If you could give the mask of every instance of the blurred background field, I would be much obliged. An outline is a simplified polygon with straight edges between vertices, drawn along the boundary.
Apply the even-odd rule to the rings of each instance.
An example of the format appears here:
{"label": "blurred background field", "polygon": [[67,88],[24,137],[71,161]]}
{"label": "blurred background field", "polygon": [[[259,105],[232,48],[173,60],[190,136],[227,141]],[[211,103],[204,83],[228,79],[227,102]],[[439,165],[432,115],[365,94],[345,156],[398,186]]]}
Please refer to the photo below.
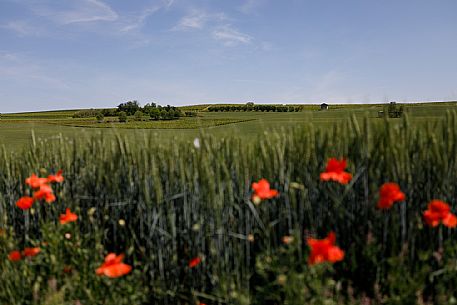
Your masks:
{"label": "blurred background field", "polygon": [[[107,137],[111,137],[116,134],[125,135],[130,135],[130,139],[146,136],[153,136],[158,142],[165,141],[171,138],[190,139],[198,135],[202,128],[209,134],[219,137],[234,135],[252,138],[258,137],[266,130],[284,127],[305,126],[311,123],[320,128],[327,128],[354,115],[360,120],[364,117],[368,117],[373,124],[378,124],[384,120],[378,117],[378,112],[384,110],[385,104],[355,104],[353,105],[330,105],[329,110],[320,111],[320,105],[305,105],[301,112],[284,113],[268,112],[208,112],[207,108],[212,105],[201,105],[180,107],[182,111],[197,111],[197,117],[186,117],[172,121],[160,121],[136,122],[132,120],[127,123],[110,122],[109,118],[103,123],[98,123],[95,118],[75,119],[71,116],[78,110],[73,110],[8,114],[2,114],[0,121],[0,145],[4,145],[9,149],[18,149],[31,142],[31,130],[34,131],[36,138],[50,139],[60,134],[66,137],[82,138],[96,134],[102,134]],[[447,111],[457,110],[457,102],[444,102],[442,103],[405,104],[405,111],[410,119],[411,126],[422,125],[428,123],[432,124],[445,115]],[[395,125],[399,119],[389,119]]]}

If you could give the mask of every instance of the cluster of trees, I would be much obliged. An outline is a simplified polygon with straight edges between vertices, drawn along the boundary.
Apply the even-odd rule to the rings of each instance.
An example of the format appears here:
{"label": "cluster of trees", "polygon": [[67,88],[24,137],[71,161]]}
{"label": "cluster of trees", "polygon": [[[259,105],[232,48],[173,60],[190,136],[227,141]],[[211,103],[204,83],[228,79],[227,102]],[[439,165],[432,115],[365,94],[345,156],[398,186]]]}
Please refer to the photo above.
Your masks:
{"label": "cluster of trees", "polygon": [[298,112],[302,110],[302,106],[294,106],[272,105],[256,105],[251,102],[244,105],[228,105],[212,106],[208,107],[208,111],[213,112],[220,112],[251,111],[274,112]]}
{"label": "cluster of trees", "polygon": [[[164,106],[158,105],[155,103],[148,103],[142,107],[140,105],[137,101],[129,101],[121,104],[117,107],[121,123],[126,115],[127,116],[134,116],[134,120],[140,121],[145,119],[160,120],[169,120],[178,119],[184,115],[179,108],[170,105]],[[123,116],[121,120],[121,115]],[[125,116],[123,114],[125,112]]]}
{"label": "cluster of trees", "polygon": [[[167,106],[163,106],[157,105],[154,103],[148,103],[143,107],[141,111],[152,119],[155,120],[169,120],[178,119],[183,116],[184,116],[180,109],[176,107],[168,105]],[[136,118],[139,114],[135,114]]]}
{"label": "cluster of trees", "polygon": [[98,122],[103,122],[105,117],[118,117],[120,122],[126,122],[129,117],[133,117],[134,121],[153,120],[169,120],[178,119],[183,116],[196,116],[196,112],[187,112],[183,113],[179,108],[170,105],[164,106],[158,105],[155,103],[149,103],[141,107],[137,101],[129,101],[124,103],[119,104],[117,108],[109,109],[93,109],[77,111],[73,114],[73,118],[81,118],[96,117]]}

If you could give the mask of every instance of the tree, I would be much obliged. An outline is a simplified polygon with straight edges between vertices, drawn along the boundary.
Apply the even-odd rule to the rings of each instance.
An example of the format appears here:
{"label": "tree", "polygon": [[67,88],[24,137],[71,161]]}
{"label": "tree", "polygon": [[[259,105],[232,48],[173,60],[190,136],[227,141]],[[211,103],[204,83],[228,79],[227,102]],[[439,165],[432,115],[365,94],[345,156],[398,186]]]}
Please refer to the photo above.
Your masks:
{"label": "tree", "polygon": [[136,101],[129,101],[125,103],[120,103],[122,104],[118,105],[118,111],[120,112],[124,111],[128,115],[134,115],[135,112],[139,110],[141,110],[141,108],[138,102]]}
{"label": "tree", "polygon": [[102,112],[101,111],[96,114],[96,119],[98,123],[103,123],[104,119],[104,116]]}
{"label": "tree", "polygon": [[134,116],[134,120],[137,121],[141,121],[143,116],[143,112],[139,110],[135,112]]}
{"label": "tree", "polygon": [[160,117],[160,112],[158,108],[151,108],[149,111],[149,116],[154,120],[158,120]]}
{"label": "tree", "polygon": [[102,114],[106,117],[113,117],[118,115],[117,113],[117,109],[111,108],[113,109],[103,109],[101,110]]}
{"label": "tree", "polygon": [[154,103],[147,103],[143,108],[143,112],[148,115],[157,108],[157,105]]}
{"label": "tree", "polygon": [[120,111],[119,114],[119,122],[123,123],[127,122],[127,113],[123,111]]}

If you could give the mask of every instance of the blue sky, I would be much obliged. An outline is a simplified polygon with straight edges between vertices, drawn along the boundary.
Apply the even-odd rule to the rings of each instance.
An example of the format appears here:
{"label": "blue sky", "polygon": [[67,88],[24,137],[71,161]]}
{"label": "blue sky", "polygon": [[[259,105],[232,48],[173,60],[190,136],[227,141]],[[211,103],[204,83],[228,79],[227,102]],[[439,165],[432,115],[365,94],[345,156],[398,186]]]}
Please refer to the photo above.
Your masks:
{"label": "blue sky", "polygon": [[108,107],[130,100],[137,100],[142,104],[153,101],[163,104],[179,105],[224,102],[242,103],[251,100],[260,103],[371,103],[389,101],[457,100],[457,1],[451,0],[154,0],[0,0],[0,112]]}

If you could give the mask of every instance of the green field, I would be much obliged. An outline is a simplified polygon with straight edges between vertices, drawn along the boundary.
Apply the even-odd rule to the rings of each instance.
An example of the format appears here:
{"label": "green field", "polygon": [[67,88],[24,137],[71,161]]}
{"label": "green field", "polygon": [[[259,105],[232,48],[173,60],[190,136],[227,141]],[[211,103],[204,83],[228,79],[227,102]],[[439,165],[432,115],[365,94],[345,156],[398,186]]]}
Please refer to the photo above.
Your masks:
{"label": "green field", "polygon": [[[426,225],[422,216],[432,198],[448,202],[453,213],[457,206],[457,114],[452,110],[453,104],[413,106],[402,119],[377,119],[377,108],[366,107],[295,113],[200,113],[202,119],[254,120],[200,129],[142,129],[88,128],[61,126],[66,117],[39,119],[27,117],[2,119],[3,127],[9,127],[18,135],[24,133],[23,139],[15,139],[17,147],[30,141],[30,130],[35,129],[35,145],[26,145],[26,151],[12,149],[14,141],[8,140],[0,156],[0,304],[23,305],[126,304],[228,305],[324,304],[341,305],[454,304],[457,293],[457,248],[455,228]],[[53,187],[57,199],[54,203],[35,202],[31,210],[21,210],[15,203],[22,196],[35,194],[23,181],[33,173],[44,177],[63,169],[65,181]],[[331,231],[336,232],[336,243],[346,254],[339,262],[314,265],[308,264],[311,253],[307,238],[323,239]],[[95,271],[109,252],[125,253],[125,263],[133,267],[130,273],[118,278],[97,275]],[[331,157],[348,159],[347,171],[354,177],[347,186],[319,179]],[[376,209],[380,186],[386,182],[396,182],[407,197],[387,210]],[[266,178],[279,195],[255,204],[252,183]],[[38,246],[42,251],[35,256],[15,261],[8,259],[10,252]],[[61,225],[58,220],[67,207],[79,216],[76,222]],[[196,266],[189,265],[196,258],[201,259]],[[293,238],[292,242],[284,243],[284,237]],[[199,136],[197,145],[191,141]]]}
{"label": "green field", "polygon": [[[160,142],[166,141],[170,139],[192,139],[203,132],[220,137],[231,135],[254,138],[262,134],[265,130],[312,124],[321,128],[331,127],[336,123],[343,121],[353,115],[360,119],[367,116],[373,124],[379,124],[384,120],[377,117],[378,111],[383,110],[383,105],[379,104],[373,105],[368,104],[358,105],[330,105],[330,109],[326,111],[319,111],[319,105],[305,105],[303,112],[291,113],[253,112],[210,112],[204,111],[209,105],[181,107],[183,111],[198,111],[198,116],[194,118],[183,118],[171,121],[152,121],[138,122],[131,120],[127,123],[109,122],[117,118],[106,118],[105,123],[97,123],[96,118],[82,119],[75,119],[71,117],[76,110],[7,114],[2,114],[0,121],[0,145],[4,145],[10,149],[18,149],[31,142],[33,130],[36,139],[52,139],[61,136],[65,138],[82,138],[97,134],[102,134],[108,137],[115,135],[131,135],[131,139],[152,135]],[[447,112],[457,110],[457,102],[446,102],[443,103],[405,104],[407,115],[413,125],[432,123],[445,116]],[[394,123],[399,119],[389,119]]]}

